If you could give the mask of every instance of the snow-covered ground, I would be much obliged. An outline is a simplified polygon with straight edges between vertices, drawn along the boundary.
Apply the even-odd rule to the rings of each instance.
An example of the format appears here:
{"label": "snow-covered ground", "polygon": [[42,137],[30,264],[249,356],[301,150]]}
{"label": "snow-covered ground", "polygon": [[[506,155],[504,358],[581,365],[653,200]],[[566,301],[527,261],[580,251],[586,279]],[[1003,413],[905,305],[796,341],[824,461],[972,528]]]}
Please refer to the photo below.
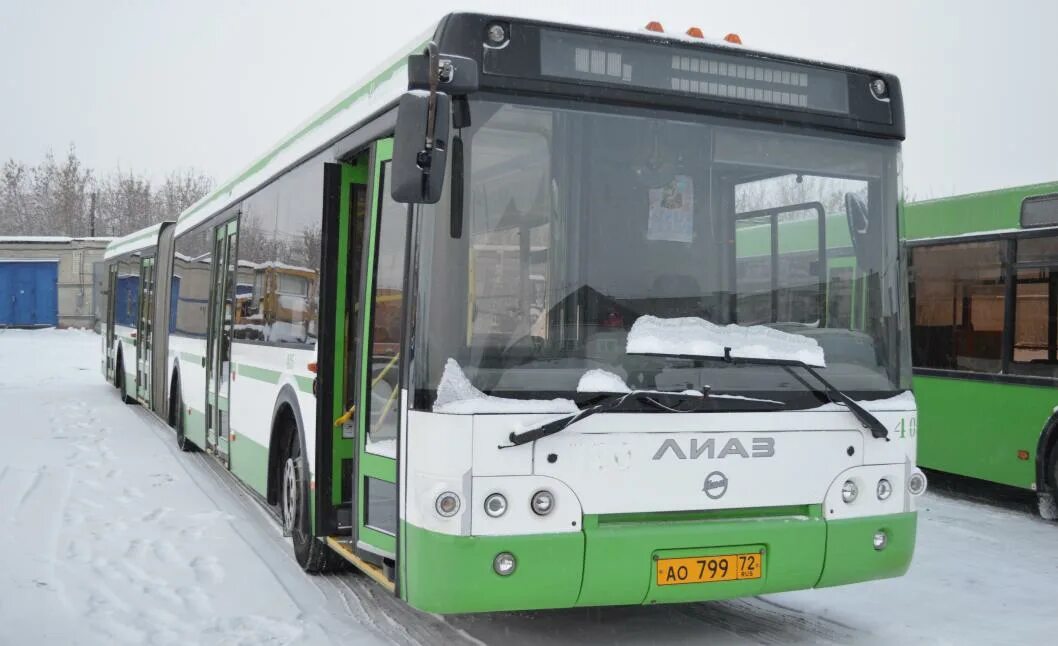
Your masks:
{"label": "snow-covered ground", "polygon": [[138,407],[124,405],[99,373],[99,337],[89,332],[0,330],[0,644],[316,644],[403,643],[572,644],[576,643],[779,644],[1058,644],[1058,527],[1019,510],[933,494],[924,497],[915,562],[905,578],[844,587],[706,604],[488,614],[440,618],[408,609],[358,573],[312,578],[300,572],[272,517],[199,454],[180,454],[169,431]]}

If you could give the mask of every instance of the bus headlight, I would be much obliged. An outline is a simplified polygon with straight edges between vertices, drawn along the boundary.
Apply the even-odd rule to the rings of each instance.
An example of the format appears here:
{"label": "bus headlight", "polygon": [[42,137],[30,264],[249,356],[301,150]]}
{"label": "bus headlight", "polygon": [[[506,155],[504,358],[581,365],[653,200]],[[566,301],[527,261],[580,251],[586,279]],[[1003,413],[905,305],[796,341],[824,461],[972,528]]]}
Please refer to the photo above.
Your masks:
{"label": "bus headlight", "polygon": [[548,514],[554,509],[554,498],[552,492],[545,490],[540,490],[533,495],[531,501],[531,509],[538,515],[543,516]]}
{"label": "bus headlight", "polygon": [[502,516],[506,511],[508,506],[506,498],[502,494],[494,493],[485,498],[484,505],[485,511],[488,516],[495,518]]}
{"label": "bus headlight", "polygon": [[893,489],[892,485],[887,479],[883,478],[878,481],[876,489],[877,498],[882,501],[886,500],[891,496]]}
{"label": "bus headlight", "polygon": [[435,501],[435,509],[438,514],[443,517],[452,517],[459,511],[461,504],[459,496],[453,492],[448,491],[439,495]]}
{"label": "bus headlight", "polygon": [[858,487],[852,480],[848,480],[842,485],[841,494],[842,500],[846,503],[851,503],[858,497]]}
{"label": "bus headlight", "polygon": [[913,495],[918,496],[924,493],[927,487],[927,481],[925,476],[921,471],[917,470],[912,473],[908,479],[907,485],[909,493]]}

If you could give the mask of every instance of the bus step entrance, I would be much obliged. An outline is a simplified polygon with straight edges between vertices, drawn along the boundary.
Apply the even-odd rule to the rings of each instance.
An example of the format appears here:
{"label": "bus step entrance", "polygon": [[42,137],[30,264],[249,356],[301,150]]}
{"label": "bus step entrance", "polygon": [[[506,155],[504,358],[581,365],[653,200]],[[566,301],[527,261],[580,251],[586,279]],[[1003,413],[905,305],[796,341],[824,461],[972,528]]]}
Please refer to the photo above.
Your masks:
{"label": "bus step entrance", "polygon": [[353,518],[353,510],[352,503],[345,503],[337,509],[337,527],[339,535],[344,536],[352,534]]}
{"label": "bus step entrance", "polygon": [[340,554],[344,558],[392,593],[396,592],[394,581],[390,578],[393,574],[393,567],[383,568],[366,561],[356,554],[351,540],[345,537],[329,536],[326,541],[329,547]]}

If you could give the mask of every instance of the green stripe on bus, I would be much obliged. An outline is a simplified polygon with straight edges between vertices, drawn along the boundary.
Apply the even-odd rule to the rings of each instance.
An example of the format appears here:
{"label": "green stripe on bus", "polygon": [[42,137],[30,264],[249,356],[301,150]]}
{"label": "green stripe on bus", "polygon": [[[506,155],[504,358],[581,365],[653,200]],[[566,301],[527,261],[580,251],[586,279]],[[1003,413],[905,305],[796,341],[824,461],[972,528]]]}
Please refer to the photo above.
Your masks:
{"label": "green stripe on bus", "polygon": [[268,448],[256,442],[247,436],[239,434],[238,431],[232,431],[236,439],[230,442],[228,447],[231,472],[239,479],[262,496],[267,495]]}
{"label": "green stripe on bus", "polygon": [[294,378],[300,391],[307,394],[313,394],[313,378],[306,377],[295,374]]}
{"label": "green stripe on bus", "polygon": [[179,357],[181,360],[193,363],[201,363],[201,361],[204,357],[201,355],[193,354],[195,353],[180,352]]}
{"label": "green stripe on bus", "polygon": [[274,370],[252,366],[245,364],[236,364],[237,375],[272,384],[278,384],[281,377],[281,373]]}

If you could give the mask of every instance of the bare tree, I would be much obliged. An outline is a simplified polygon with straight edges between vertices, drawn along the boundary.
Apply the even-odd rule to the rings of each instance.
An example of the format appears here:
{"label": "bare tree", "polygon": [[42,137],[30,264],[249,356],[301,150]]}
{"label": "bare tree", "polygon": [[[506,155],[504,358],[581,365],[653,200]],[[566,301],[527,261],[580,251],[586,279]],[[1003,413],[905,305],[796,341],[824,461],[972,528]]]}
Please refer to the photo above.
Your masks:
{"label": "bare tree", "polygon": [[92,232],[89,210],[92,194],[96,195],[95,232],[100,235],[120,236],[162,220],[173,219],[209,192],[214,182],[210,177],[190,169],[171,172],[156,188],[148,175],[119,169],[100,177],[82,163],[72,143],[60,163],[49,150],[40,164],[30,165],[10,159],[0,167],[0,235],[53,235],[86,236]]}

